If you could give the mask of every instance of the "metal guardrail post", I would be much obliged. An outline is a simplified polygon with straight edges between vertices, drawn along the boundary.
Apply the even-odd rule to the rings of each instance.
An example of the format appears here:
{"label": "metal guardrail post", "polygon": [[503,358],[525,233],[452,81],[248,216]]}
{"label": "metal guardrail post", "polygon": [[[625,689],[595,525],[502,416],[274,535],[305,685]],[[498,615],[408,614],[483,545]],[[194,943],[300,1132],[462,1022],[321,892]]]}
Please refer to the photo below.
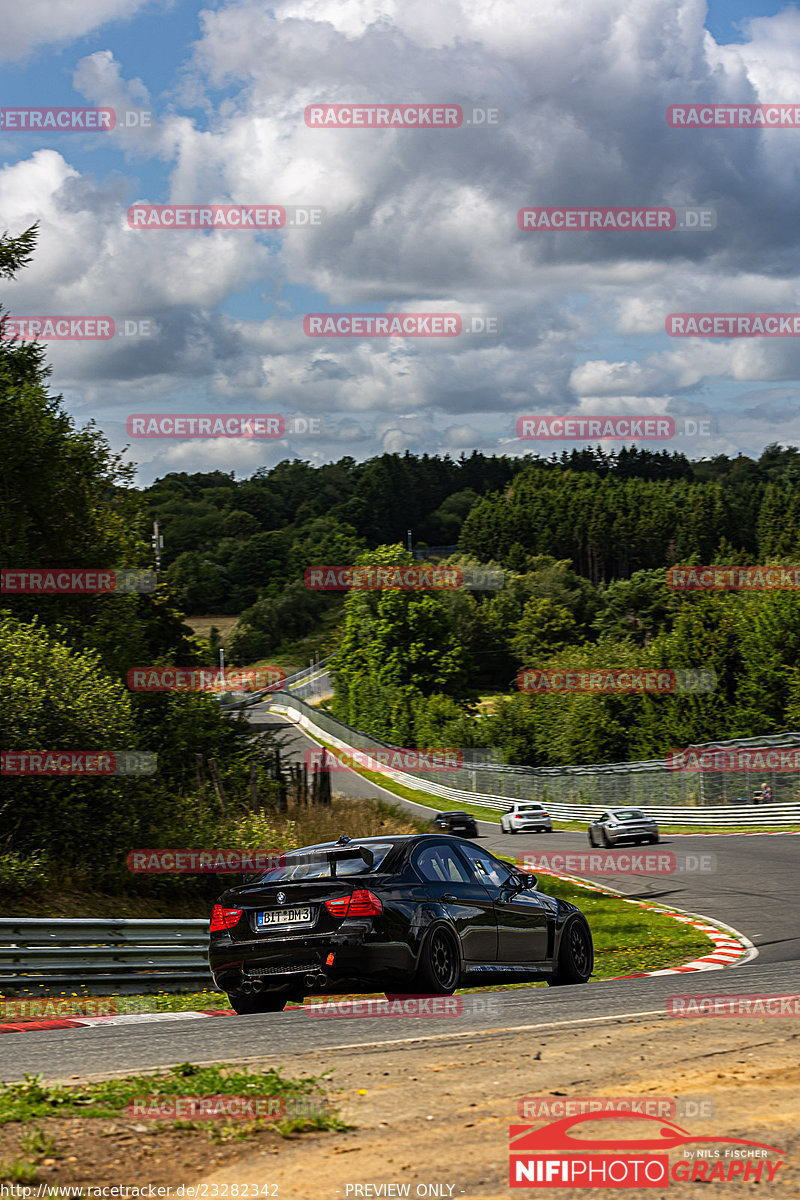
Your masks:
{"label": "metal guardrail post", "polygon": [[76,989],[92,994],[154,992],[168,984],[178,989],[212,986],[207,960],[208,920],[168,920],[28,918],[0,918],[0,995]]}

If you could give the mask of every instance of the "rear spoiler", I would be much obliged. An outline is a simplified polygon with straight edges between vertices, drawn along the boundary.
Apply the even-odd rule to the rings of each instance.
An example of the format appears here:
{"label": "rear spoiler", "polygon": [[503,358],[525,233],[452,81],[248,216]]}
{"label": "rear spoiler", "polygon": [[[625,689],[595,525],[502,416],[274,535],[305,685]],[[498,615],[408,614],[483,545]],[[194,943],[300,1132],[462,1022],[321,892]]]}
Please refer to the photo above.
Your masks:
{"label": "rear spoiler", "polygon": [[336,865],[338,861],[360,859],[368,866],[372,867],[375,856],[371,850],[363,846],[339,846],[328,849],[322,849],[295,854],[290,851],[286,857],[286,865],[305,864],[311,864],[326,860],[330,866],[332,879],[336,877]]}

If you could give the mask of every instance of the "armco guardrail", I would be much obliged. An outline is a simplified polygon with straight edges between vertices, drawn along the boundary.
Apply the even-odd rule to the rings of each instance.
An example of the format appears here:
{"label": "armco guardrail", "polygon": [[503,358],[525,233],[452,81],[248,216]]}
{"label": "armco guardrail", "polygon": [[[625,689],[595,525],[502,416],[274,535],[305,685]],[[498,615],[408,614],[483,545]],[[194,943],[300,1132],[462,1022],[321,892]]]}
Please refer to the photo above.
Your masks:
{"label": "armco guardrail", "polygon": [[[286,678],[280,691],[286,691],[303,698],[323,698],[332,694],[332,686],[326,665],[334,658],[332,654]],[[239,710],[260,704],[272,694],[277,694],[274,686],[247,693],[236,693],[224,692],[219,695],[218,699],[224,711]]]}
{"label": "armco guardrail", "polygon": [[[750,803],[726,804],[713,801],[707,793],[719,794],[702,772],[694,794],[689,789],[690,776],[685,772],[670,771],[664,759],[637,763],[598,764],[563,768],[526,768],[477,763],[448,771],[437,771],[435,778],[385,768],[386,775],[404,786],[440,798],[452,806],[467,803],[503,812],[515,800],[535,799],[546,803],[552,816],[562,820],[591,820],[608,805],[646,807],[658,820],[689,825],[773,825],[800,824],[800,780],[795,773],[780,781],[791,797],[786,801],[757,805]],[[337,749],[378,749],[387,745],[286,693],[273,693],[269,708],[286,715],[310,733]],[[800,746],[800,732],[763,738],[714,743],[714,747]],[[669,787],[680,791],[683,803],[654,803],[660,789]],[[557,793],[560,789],[575,793],[575,800],[564,802]],[[477,786],[478,779],[495,783],[493,792]],[[453,786],[453,776],[456,783],[469,780],[474,787]]]}
{"label": "armco guardrail", "polygon": [[72,988],[96,994],[154,992],[168,985],[208,986],[212,983],[207,960],[208,920],[181,920],[0,918],[0,993],[8,994],[32,991]]}

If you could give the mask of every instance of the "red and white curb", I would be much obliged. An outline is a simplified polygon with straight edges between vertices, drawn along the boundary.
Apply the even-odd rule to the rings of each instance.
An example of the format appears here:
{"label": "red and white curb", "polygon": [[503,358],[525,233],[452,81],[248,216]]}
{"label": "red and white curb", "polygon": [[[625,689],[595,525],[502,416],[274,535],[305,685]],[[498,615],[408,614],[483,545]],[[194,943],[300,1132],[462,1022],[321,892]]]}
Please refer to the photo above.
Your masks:
{"label": "red and white curb", "polygon": [[[721,969],[741,965],[757,957],[759,951],[747,937],[731,927],[719,922],[711,923],[707,918],[672,908],[630,898],[616,890],[583,878],[540,870],[536,873],[564,880],[598,893],[612,895],[625,902],[664,915],[688,925],[707,935],[714,943],[714,950],[703,957],[677,967],[612,977],[605,981],[662,976]],[[233,1015],[232,1008],[194,1011],[146,1012],[101,1016],[89,1016],[0,1023],[0,1034],[98,1026],[119,1026]]]}
{"label": "red and white curb", "polygon": [[197,1011],[153,1012],[130,1013],[104,1016],[72,1016],[68,1018],[59,1018],[0,1023],[0,1034],[16,1032],[32,1032],[56,1029],[65,1029],[101,1025],[125,1025],[233,1015],[233,1009],[216,1009]]}
{"label": "red and white curb", "polygon": [[710,837],[733,836],[739,837],[744,836],[770,837],[777,836],[800,836],[800,831],[794,830],[748,830],[744,831],[728,830],[721,830],[717,832],[700,832],[662,833],[663,839],[670,839],[676,837]]}
{"label": "red and white curb", "polygon": [[537,875],[544,874],[570,882],[595,892],[612,895],[621,900],[647,910],[659,913],[691,926],[709,937],[715,945],[713,951],[703,957],[677,967],[612,977],[616,980],[670,975],[713,970],[742,965],[758,956],[758,948],[743,934],[718,920],[712,924],[708,918],[673,908],[630,898],[617,890],[579,877],[561,875],[537,869]]}

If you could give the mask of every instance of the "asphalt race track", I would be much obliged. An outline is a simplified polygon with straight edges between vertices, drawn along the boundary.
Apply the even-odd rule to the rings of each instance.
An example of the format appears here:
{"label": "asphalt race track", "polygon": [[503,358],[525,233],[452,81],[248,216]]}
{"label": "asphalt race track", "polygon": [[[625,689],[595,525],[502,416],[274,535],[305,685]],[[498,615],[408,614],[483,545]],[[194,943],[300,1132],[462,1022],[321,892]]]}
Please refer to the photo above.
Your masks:
{"label": "asphalt race track", "polygon": [[[800,932],[797,919],[800,881],[796,858],[800,851],[800,837],[788,835],[665,837],[658,847],[635,847],[634,851],[673,851],[678,855],[712,855],[713,871],[684,870],[668,875],[619,875],[597,879],[629,896],[663,903],[723,922],[746,936],[758,950],[758,957],[741,967],[717,971],[594,982],[582,987],[492,993],[492,1011],[465,1014],[458,1018],[320,1019],[299,1011],[208,1019],[176,1015],[170,1020],[5,1035],[0,1040],[0,1078],[7,1081],[38,1072],[47,1080],[145,1071],[187,1061],[196,1063],[284,1058],[295,1053],[358,1045],[366,1048],[425,1039],[468,1039],[485,1030],[529,1031],[628,1017],[665,1015],[666,998],[674,994],[793,993],[800,991]],[[590,850],[585,833],[501,836],[496,825],[481,823],[482,845],[510,856],[530,851],[539,855]],[[333,789],[355,796],[375,797],[381,790],[350,771],[333,779]],[[303,751],[313,742],[291,726],[284,728],[287,752]],[[251,710],[254,724],[273,724],[278,720],[261,709]]]}

